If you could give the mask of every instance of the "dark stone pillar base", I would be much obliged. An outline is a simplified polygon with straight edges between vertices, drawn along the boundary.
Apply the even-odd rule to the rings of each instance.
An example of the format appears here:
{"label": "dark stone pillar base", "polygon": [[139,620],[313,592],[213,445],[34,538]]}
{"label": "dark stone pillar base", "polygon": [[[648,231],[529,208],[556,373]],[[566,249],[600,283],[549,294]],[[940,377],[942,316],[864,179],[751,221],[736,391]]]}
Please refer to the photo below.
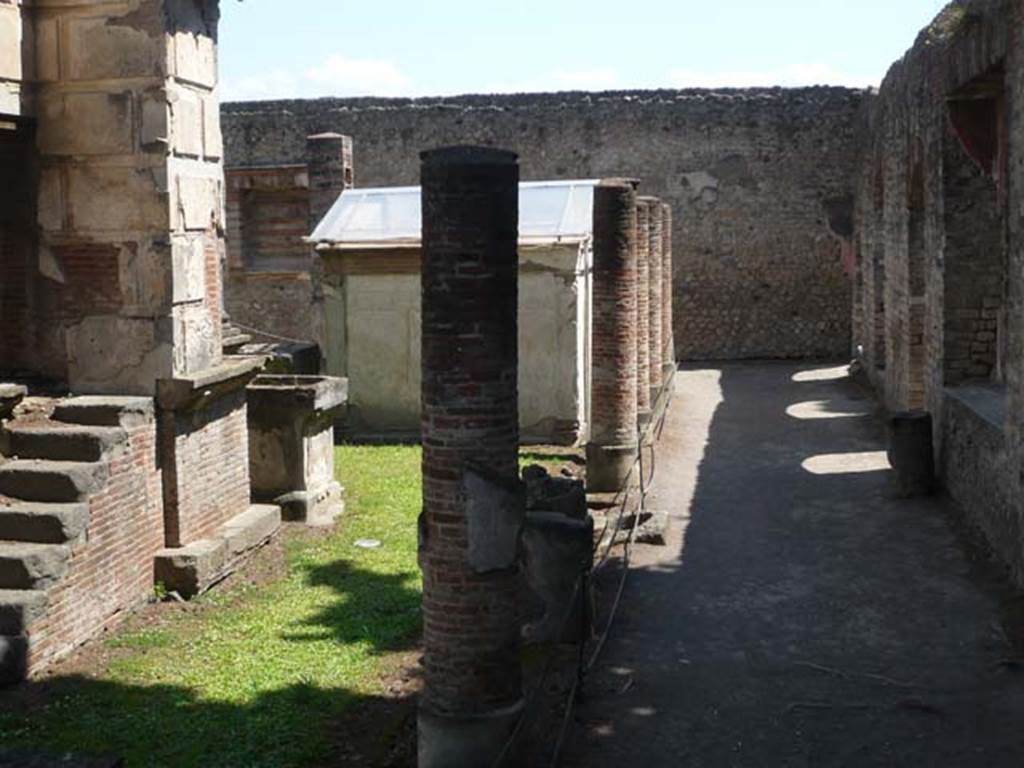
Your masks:
{"label": "dark stone pillar base", "polygon": [[[418,717],[418,768],[492,768],[507,745],[523,712],[525,704],[522,700],[512,706],[501,710],[469,716],[439,715],[421,708]],[[504,764],[517,765],[514,749],[505,754]]]}
{"label": "dark stone pillar base", "polygon": [[589,443],[586,448],[587,474],[587,492],[592,493],[613,493],[619,491],[624,484],[637,457],[637,445],[607,446]]}
{"label": "dark stone pillar base", "polygon": [[933,420],[929,413],[922,411],[895,413],[890,419],[888,457],[895,471],[898,491],[901,498],[909,498],[933,493],[936,485],[933,440]]}

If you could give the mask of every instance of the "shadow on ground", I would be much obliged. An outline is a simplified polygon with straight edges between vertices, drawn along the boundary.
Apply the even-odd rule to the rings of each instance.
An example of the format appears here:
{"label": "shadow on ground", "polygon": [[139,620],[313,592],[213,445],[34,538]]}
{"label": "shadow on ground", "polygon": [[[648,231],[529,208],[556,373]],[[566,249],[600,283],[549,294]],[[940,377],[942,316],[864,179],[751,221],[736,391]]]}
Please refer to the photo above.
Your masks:
{"label": "shadow on ground", "polygon": [[[329,607],[299,626],[282,626],[277,631],[289,641],[301,642],[328,637],[340,645],[366,643],[374,654],[396,654],[397,663],[384,674],[385,695],[370,695],[347,687],[323,688],[308,682],[316,676],[297,674],[294,683],[274,690],[260,690],[259,669],[251,672],[252,691],[238,691],[243,704],[198,698],[194,690],[150,680],[143,685],[133,684],[84,675],[51,678],[0,692],[0,748],[124,758],[126,766],[218,766],[229,767],[341,766],[407,766],[415,764],[415,699],[419,680],[402,670],[414,665],[417,638],[408,636],[408,612],[418,610],[420,596],[402,576],[383,576],[359,569],[344,560],[326,566],[303,569],[311,586],[329,586],[336,596]],[[405,616],[404,632],[388,623],[389,616]],[[182,656],[182,665],[204,663]]]}
{"label": "shadow on ground", "polygon": [[955,513],[943,499],[896,501],[884,455],[884,432],[869,396],[836,367],[751,364],[684,370],[677,381],[677,399],[660,448],[653,503],[671,512],[676,527],[668,549],[639,549],[619,617],[598,673],[589,680],[565,764],[593,768],[604,766],[1024,766],[1024,674],[1020,669],[1020,625],[1008,621],[1020,598],[960,533]]}

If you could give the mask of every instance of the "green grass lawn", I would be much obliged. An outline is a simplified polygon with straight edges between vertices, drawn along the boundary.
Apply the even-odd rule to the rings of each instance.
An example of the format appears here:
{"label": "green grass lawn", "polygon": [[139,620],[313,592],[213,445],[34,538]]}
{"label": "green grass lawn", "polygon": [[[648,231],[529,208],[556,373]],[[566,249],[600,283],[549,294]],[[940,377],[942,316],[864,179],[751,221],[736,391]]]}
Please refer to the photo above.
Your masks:
{"label": "green grass lawn", "polygon": [[[412,647],[420,629],[420,579],[416,561],[416,519],[420,509],[420,449],[412,446],[337,448],[338,473],[348,490],[348,509],[336,533],[289,547],[287,576],[270,583],[213,593],[199,600],[218,608],[193,614],[177,611],[154,627],[121,633],[105,642],[114,659],[94,676],[54,680],[0,697],[0,747],[115,754],[125,758],[129,766],[218,766],[275,767],[324,765],[333,749],[331,725],[350,707],[377,695],[377,686],[389,652]],[[384,546],[370,550],[355,547],[356,540],[379,539]]]}

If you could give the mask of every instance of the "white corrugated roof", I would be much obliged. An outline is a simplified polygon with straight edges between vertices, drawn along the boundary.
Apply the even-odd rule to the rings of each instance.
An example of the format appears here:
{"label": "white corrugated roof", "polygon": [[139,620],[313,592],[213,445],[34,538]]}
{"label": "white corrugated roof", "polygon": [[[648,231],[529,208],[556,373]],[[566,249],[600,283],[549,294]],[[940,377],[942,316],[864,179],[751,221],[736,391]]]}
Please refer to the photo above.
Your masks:
{"label": "white corrugated roof", "polygon": [[[345,190],[308,239],[319,247],[379,247],[391,245],[419,245],[421,238],[421,193],[419,187],[389,187]],[[562,242],[579,242],[591,237],[593,225],[593,203],[596,180],[568,180],[564,181],[526,182],[520,183],[520,244],[541,245]]]}

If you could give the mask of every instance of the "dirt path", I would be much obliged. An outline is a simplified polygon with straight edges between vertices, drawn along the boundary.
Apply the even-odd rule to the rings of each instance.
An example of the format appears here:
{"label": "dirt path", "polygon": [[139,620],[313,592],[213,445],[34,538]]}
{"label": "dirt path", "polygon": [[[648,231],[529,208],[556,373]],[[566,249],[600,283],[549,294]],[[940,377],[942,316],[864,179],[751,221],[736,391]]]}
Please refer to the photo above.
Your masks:
{"label": "dirt path", "polygon": [[884,453],[884,434],[866,395],[837,368],[753,363],[682,372],[677,384],[677,400],[660,449],[653,505],[670,510],[676,523],[668,548],[639,550],[619,620],[597,674],[591,679],[564,762],[568,766],[1014,766],[1024,765],[1024,675],[1009,637],[1022,637],[1006,618],[1016,596],[973,559],[944,504],[937,500],[905,502],[891,499]]}

